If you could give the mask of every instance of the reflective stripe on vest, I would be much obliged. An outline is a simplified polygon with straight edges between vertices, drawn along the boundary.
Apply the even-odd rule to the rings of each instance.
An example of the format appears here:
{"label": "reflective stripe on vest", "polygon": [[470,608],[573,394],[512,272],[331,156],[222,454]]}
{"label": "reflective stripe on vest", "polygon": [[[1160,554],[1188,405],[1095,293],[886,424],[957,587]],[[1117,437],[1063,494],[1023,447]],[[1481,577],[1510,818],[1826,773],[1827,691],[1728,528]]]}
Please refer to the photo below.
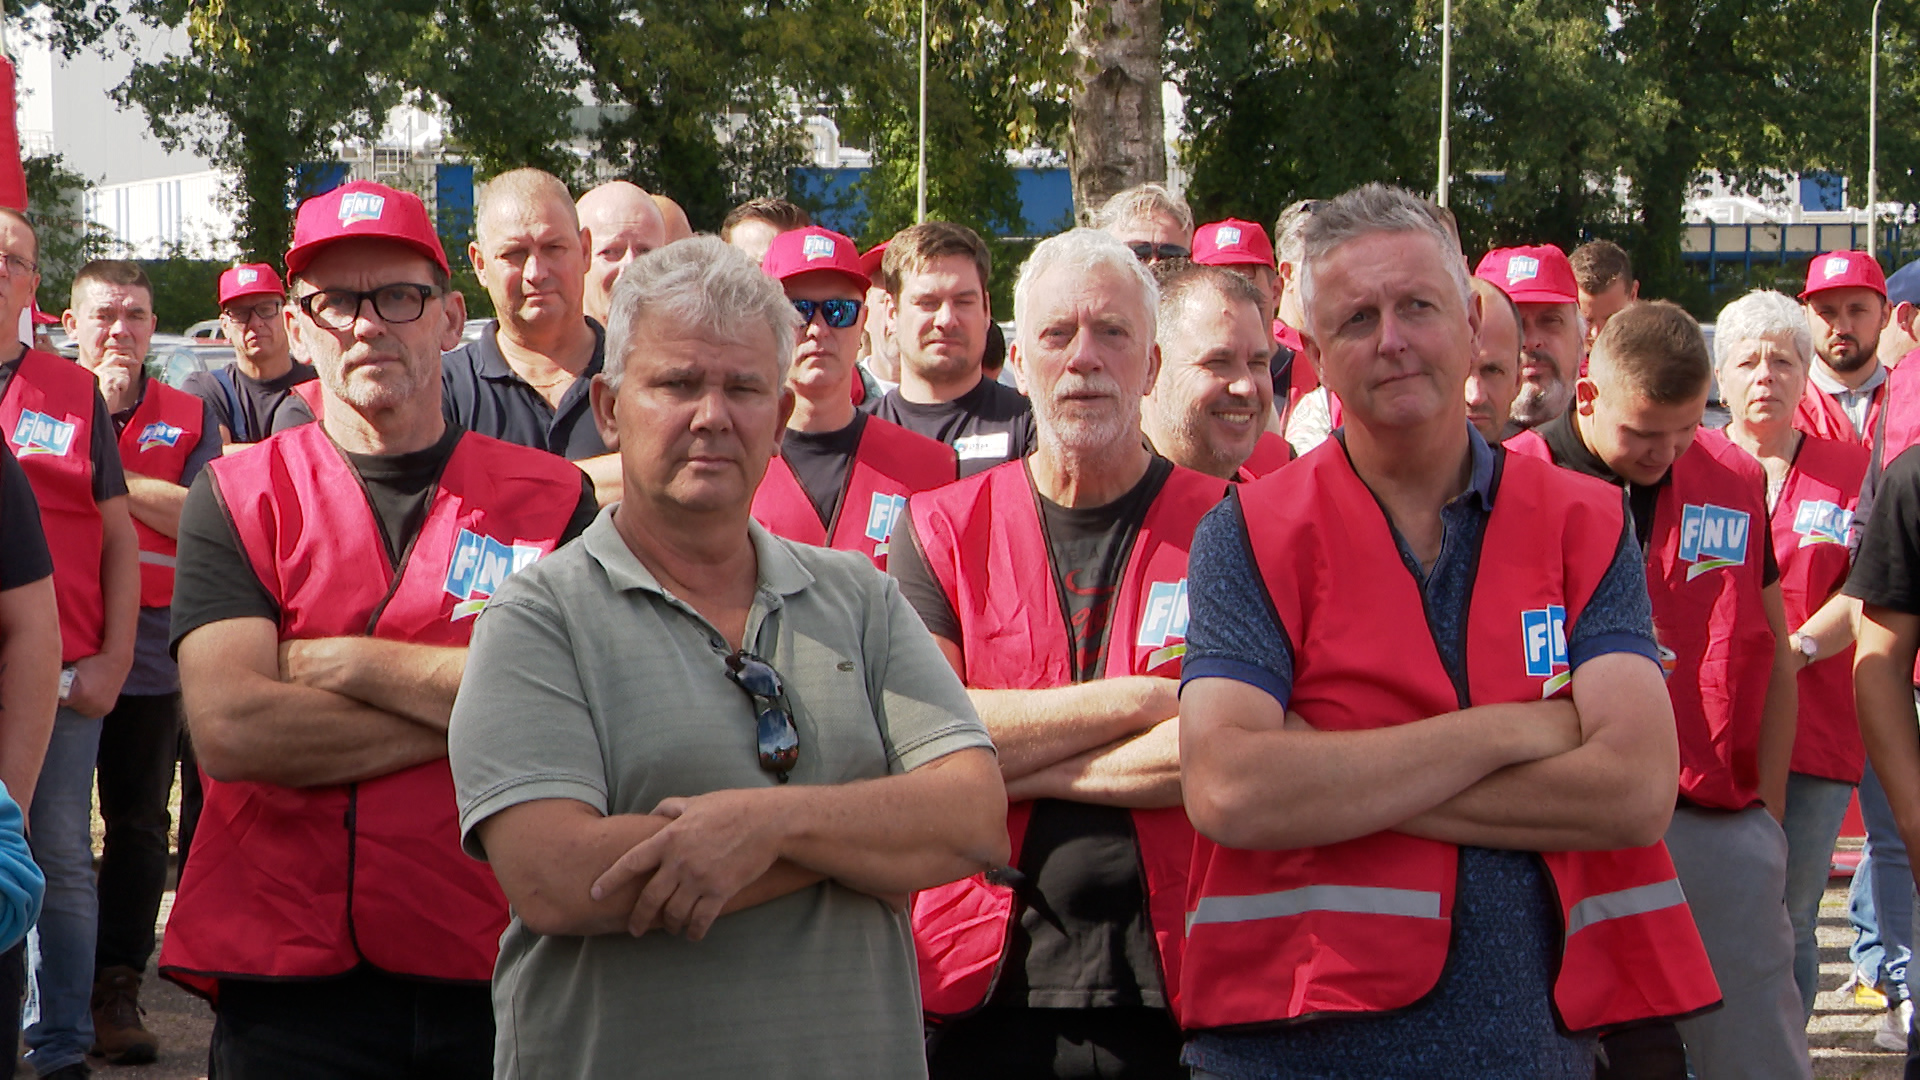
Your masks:
{"label": "reflective stripe on vest", "polygon": [[1566,934],[1570,937],[1597,923],[1644,914],[1686,904],[1686,899],[1677,878],[1587,897],[1574,905],[1568,917]]}
{"label": "reflective stripe on vest", "polygon": [[172,571],[176,566],[176,556],[143,550],[138,553],[140,564],[166,568]]}
{"label": "reflective stripe on vest", "polygon": [[1291,917],[1313,911],[1428,919],[1443,919],[1441,894],[1437,892],[1394,888],[1330,885],[1313,885],[1270,893],[1246,896],[1212,896],[1202,898],[1186,920],[1189,931],[1196,925],[1244,922]]}

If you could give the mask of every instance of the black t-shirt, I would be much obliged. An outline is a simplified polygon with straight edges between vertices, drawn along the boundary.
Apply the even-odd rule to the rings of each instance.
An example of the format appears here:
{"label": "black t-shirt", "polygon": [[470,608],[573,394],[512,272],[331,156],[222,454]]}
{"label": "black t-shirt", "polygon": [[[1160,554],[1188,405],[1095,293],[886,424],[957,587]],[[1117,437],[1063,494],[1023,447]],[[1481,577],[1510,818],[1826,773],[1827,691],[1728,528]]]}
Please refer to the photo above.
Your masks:
{"label": "black t-shirt", "polygon": [[824,527],[830,532],[838,514],[851,468],[867,418],[866,414],[856,412],[852,422],[837,431],[818,433],[788,430],[783,433],[780,453],[815,509]]}
{"label": "black t-shirt", "polygon": [[292,392],[293,387],[318,378],[313,366],[296,361],[285,374],[270,380],[257,380],[242,371],[237,362],[228,364],[219,372],[194,372],[183,381],[181,389],[200,398],[210,406],[218,423],[227,429],[235,443],[259,442],[281,428],[276,425],[290,398],[298,403],[304,422],[312,421],[311,411]]}
{"label": "black t-shirt", "polygon": [[11,448],[0,442],[0,591],[9,590],[33,583],[52,575],[51,559],[41,522],[39,508],[27,478]]}
{"label": "black t-shirt", "polygon": [[589,394],[590,383],[603,366],[605,336],[600,324],[589,318],[587,322],[594,334],[594,350],[588,365],[564,392],[557,406],[549,405],[540,392],[513,371],[497,344],[498,322],[492,322],[479,338],[442,355],[443,414],[449,423],[514,444],[544,450],[575,461],[608,453],[593,420]]}
{"label": "black t-shirt", "polygon": [[[1671,469],[1654,485],[1630,484],[1616,474],[1584,443],[1570,410],[1535,430],[1546,443],[1555,464],[1627,488],[1638,543],[1644,552],[1650,544],[1659,496],[1671,483]],[[1763,555],[1763,587],[1777,584],[1780,576],[1772,543],[1761,544]],[[1764,536],[1767,528],[1764,519],[1760,524]]]}
{"label": "black t-shirt", "polygon": [[[1041,1008],[1165,1007],[1166,999],[1147,903],[1147,892],[1130,811],[1123,808],[1048,799],[1035,802],[1020,856],[1022,908],[994,1003]],[[1171,472],[1171,462],[1156,456],[1139,484],[1114,502],[1095,508],[1067,508],[1039,499],[1055,588],[1070,629],[1072,669],[1076,683],[1101,677],[1104,667],[1112,604],[1143,520]],[[934,634],[961,641],[956,617],[928,568],[909,521],[902,519],[912,542],[893,545],[888,568]],[[926,603],[929,585],[938,603]]]}
{"label": "black t-shirt", "polygon": [[[189,632],[212,623],[237,618],[258,617],[278,621],[281,611],[252,568],[224,508],[213,472],[206,471],[192,483],[181,516],[172,619],[171,647],[176,656],[180,642]],[[440,441],[427,449],[400,455],[345,454],[380,525],[390,566],[398,566],[426,517],[437,482],[463,431],[451,424]],[[562,540],[571,540],[588,526],[598,510],[590,480],[582,472],[580,498]]]}
{"label": "black t-shirt", "polygon": [[[118,434],[104,399],[95,388],[94,393],[94,414],[91,425],[89,454],[92,464],[92,494],[96,503],[128,494],[128,488],[117,444]],[[25,355],[24,348],[21,355],[0,365],[0,398],[4,396]]]}
{"label": "black t-shirt", "polygon": [[1920,453],[1908,448],[1885,469],[1862,541],[1843,592],[1866,603],[1906,614],[1920,614]]}
{"label": "black t-shirt", "polygon": [[1016,390],[984,377],[972,390],[948,402],[937,404],[919,404],[906,401],[897,388],[870,405],[873,414],[909,430],[956,448],[960,478],[976,474],[1005,461],[1022,459],[1030,452],[1035,438],[1030,402]]}

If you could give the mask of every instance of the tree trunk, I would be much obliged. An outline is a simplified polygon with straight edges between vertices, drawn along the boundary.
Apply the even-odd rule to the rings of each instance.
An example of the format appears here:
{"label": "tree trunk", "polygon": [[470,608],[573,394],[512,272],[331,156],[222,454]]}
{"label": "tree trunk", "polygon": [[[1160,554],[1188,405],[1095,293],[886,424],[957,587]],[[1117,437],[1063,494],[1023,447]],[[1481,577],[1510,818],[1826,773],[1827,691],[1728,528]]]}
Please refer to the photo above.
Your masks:
{"label": "tree trunk", "polygon": [[1161,57],[1164,35],[1160,0],[1074,0],[1069,46],[1082,65],[1081,85],[1070,102],[1069,168],[1077,217],[1083,224],[1114,193],[1144,182],[1163,182],[1167,176],[1161,91],[1162,77]]}

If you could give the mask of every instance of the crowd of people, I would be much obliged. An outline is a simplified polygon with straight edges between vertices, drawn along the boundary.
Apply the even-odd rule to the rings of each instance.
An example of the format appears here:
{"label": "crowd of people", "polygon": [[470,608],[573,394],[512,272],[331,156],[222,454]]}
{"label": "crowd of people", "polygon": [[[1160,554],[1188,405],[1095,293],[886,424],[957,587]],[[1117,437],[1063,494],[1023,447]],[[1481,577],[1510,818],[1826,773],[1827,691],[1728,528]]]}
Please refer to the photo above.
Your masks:
{"label": "crowd of people", "polygon": [[[356,181],[302,203],[285,261],[226,270],[216,296],[234,362],[171,387],[146,373],[153,291],[137,264],[103,259],[80,269],[64,319],[78,362],[16,344],[0,372],[0,994],[8,1014],[36,986],[25,1060],[44,1079],[156,1058],[138,1003],[148,964],[212,1004],[214,1078],[660,1076],[1739,1078],[1811,1077],[1806,1030],[1820,973],[1813,932],[1842,820],[1857,791],[1868,843],[1853,885],[1854,1001],[1883,1012],[1877,1042],[1906,1048],[1915,895],[1905,839],[1920,842],[1920,453],[1920,263],[1892,276],[1860,251],[1815,256],[1799,298],[1758,290],[1724,308],[1709,339],[1681,307],[1641,297],[1625,252],[1608,242],[1499,248],[1470,263],[1446,210],[1380,184],[1287,207],[1274,222],[1203,222],[1156,184],[1120,192],[1084,227],[1041,241],[1016,276],[1010,331],[994,321],[991,248],[966,226],[925,221],[866,252],[782,199],[748,201],[705,237],[667,200],[620,181],[575,197],[557,177],[522,168],[484,186],[467,255],[497,314],[475,340],[426,207],[408,192]],[[0,210],[0,325],[18,323],[39,282],[30,219]],[[177,895],[159,942],[175,766],[182,782]],[[1729,421],[1703,424],[1715,386]]]}

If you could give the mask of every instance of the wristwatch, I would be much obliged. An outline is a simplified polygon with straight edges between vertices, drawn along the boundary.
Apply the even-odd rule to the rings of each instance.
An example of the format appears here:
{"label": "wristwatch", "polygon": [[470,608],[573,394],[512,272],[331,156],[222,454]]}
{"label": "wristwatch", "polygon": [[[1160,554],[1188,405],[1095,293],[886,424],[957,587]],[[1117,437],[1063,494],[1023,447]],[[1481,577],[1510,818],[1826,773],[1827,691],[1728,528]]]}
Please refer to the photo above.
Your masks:
{"label": "wristwatch", "polygon": [[1802,656],[1805,663],[1810,665],[1818,657],[1820,649],[1819,644],[1813,637],[1796,631],[1790,637],[1790,645]]}

